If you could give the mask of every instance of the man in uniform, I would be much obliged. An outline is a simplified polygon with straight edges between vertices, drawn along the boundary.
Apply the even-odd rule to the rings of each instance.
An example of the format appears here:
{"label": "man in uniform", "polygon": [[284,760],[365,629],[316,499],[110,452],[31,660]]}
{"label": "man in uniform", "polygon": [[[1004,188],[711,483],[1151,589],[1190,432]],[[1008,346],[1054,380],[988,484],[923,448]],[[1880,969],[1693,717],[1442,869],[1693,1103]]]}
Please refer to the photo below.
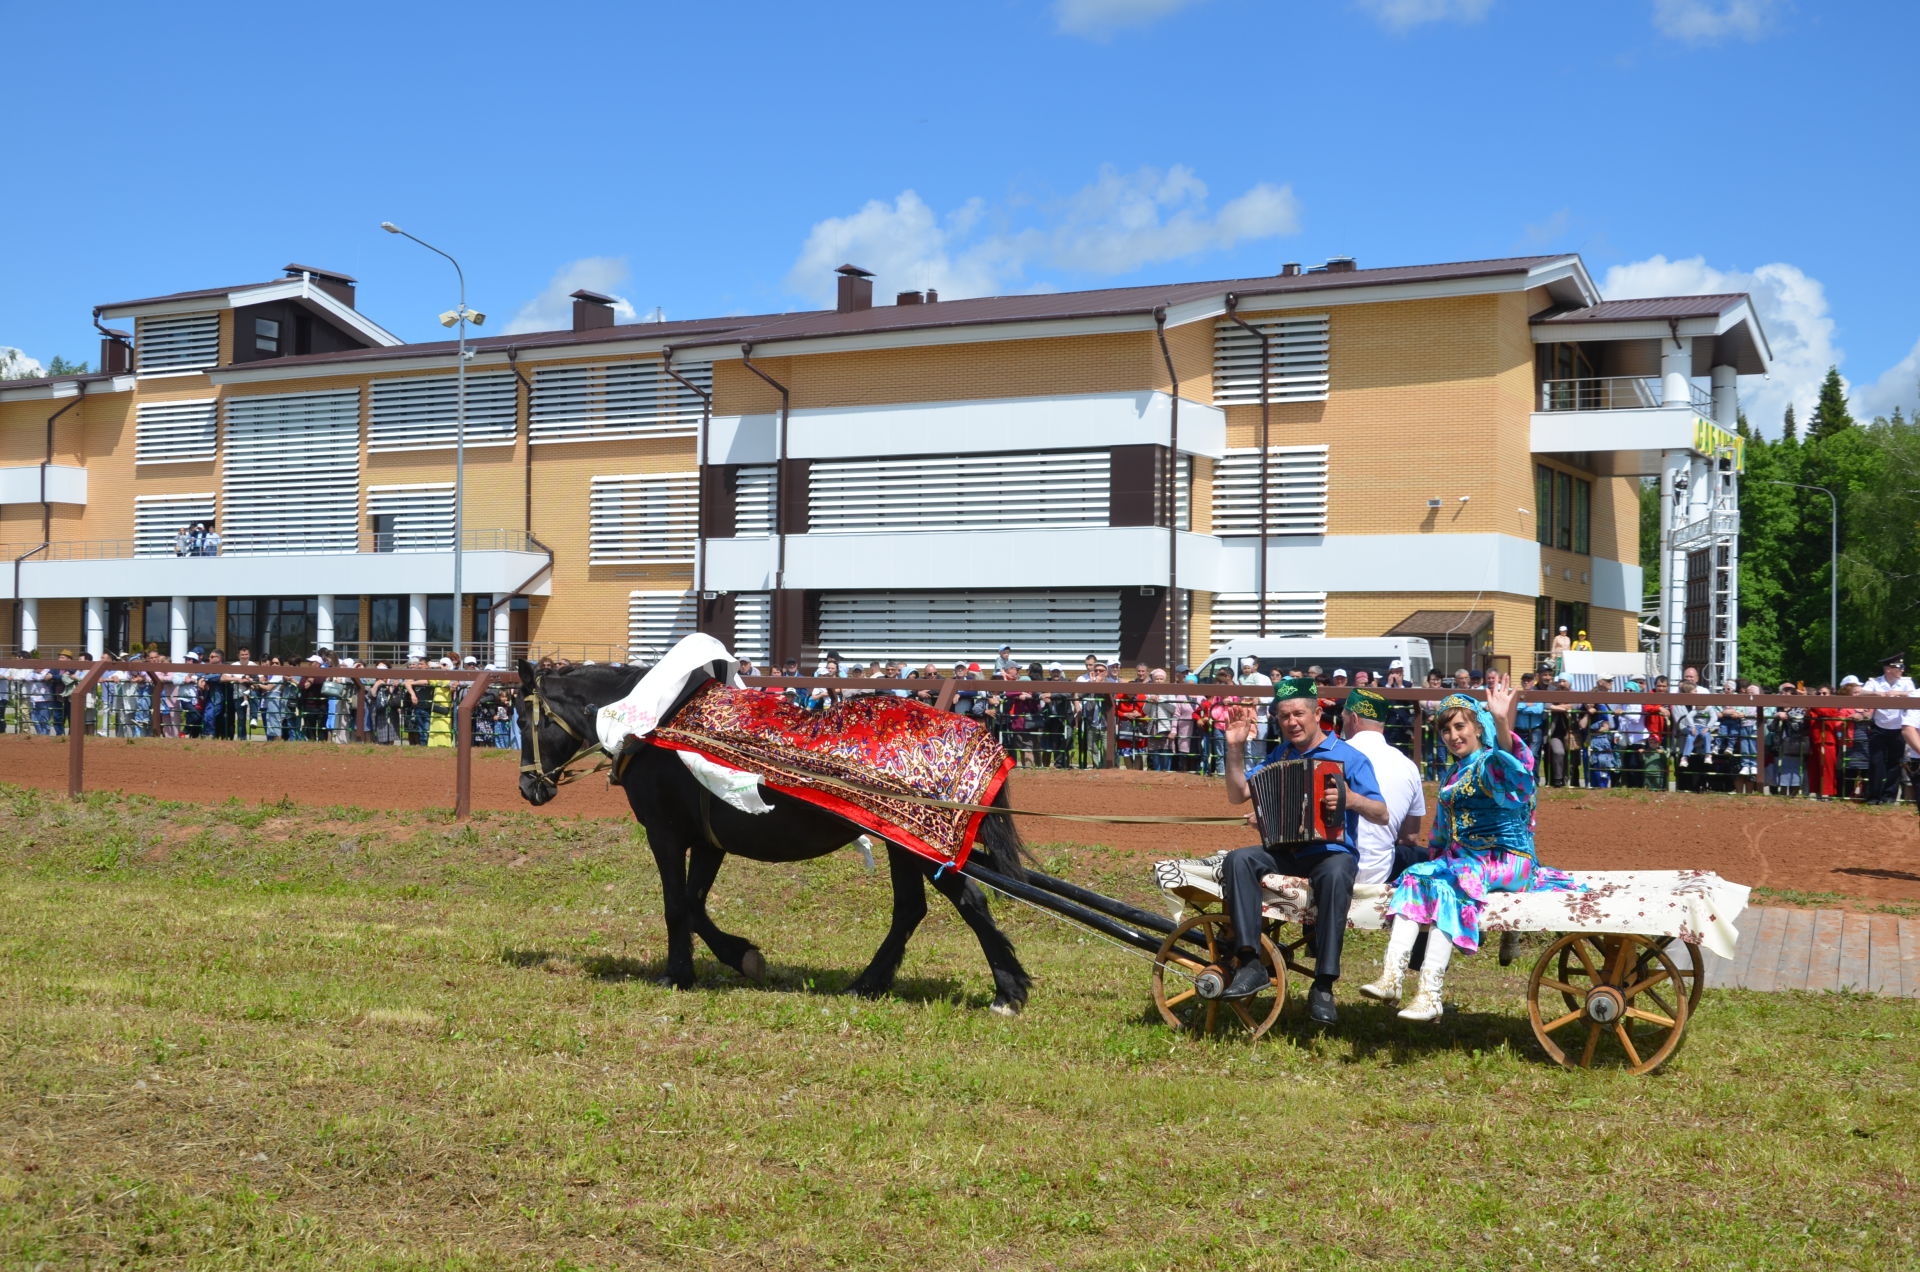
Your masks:
{"label": "man in uniform", "polygon": [[[1358,867],[1357,830],[1362,819],[1384,827],[1390,817],[1369,759],[1360,751],[1320,729],[1317,686],[1312,680],[1288,678],[1277,685],[1273,708],[1281,740],[1263,763],[1245,771],[1243,749],[1255,730],[1254,711],[1244,704],[1232,708],[1225,728],[1227,793],[1231,805],[1245,804],[1252,794],[1246,779],[1266,764],[1283,759],[1333,759],[1343,764],[1346,814],[1337,839],[1301,845],[1291,851],[1252,845],[1228,853],[1223,870],[1224,899],[1236,933],[1238,967],[1223,996],[1230,998],[1250,997],[1271,983],[1258,954],[1262,899],[1261,876],[1273,872],[1307,879],[1319,918],[1309,939],[1317,970],[1308,997],[1308,1017],[1323,1025],[1338,1020],[1331,989],[1338,978],[1348,910]],[[1340,792],[1329,787],[1324,810],[1330,814],[1338,808]]]}
{"label": "man in uniform", "polygon": [[[1897,802],[1905,747],[1903,727],[1906,722],[1905,703],[1873,710],[1868,737],[1869,777],[1865,801],[1870,804],[1891,804]],[[1884,659],[1880,675],[1867,681],[1862,688],[1862,693],[1879,695],[1914,694],[1915,683],[1905,675],[1904,654],[1893,654]]]}

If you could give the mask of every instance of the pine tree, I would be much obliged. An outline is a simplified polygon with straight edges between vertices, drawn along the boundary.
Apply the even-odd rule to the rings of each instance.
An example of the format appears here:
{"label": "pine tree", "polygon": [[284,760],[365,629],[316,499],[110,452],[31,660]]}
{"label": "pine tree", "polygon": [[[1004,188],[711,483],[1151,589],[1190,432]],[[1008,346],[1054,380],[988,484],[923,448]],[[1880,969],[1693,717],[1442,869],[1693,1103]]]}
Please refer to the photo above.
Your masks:
{"label": "pine tree", "polygon": [[1736,433],[1743,438],[1751,438],[1753,434],[1744,410],[1740,410],[1737,415]]}
{"label": "pine tree", "polygon": [[1782,440],[1789,444],[1797,444],[1798,438],[1798,431],[1794,409],[1791,403],[1786,406],[1783,418],[1783,429]]}
{"label": "pine tree", "polygon": [[54,355],[45,373],[48,376],[77,375],[87,374],[88,369],[87,362],[70,363],[59,355]]}
{"label": "pine tree", "polygon": [[1821,388],[1808,428],[1808,439],[1815,442],[1855,426],[1855,422],[1848,410],[1843,383],[1836,366],[1830,366]]}

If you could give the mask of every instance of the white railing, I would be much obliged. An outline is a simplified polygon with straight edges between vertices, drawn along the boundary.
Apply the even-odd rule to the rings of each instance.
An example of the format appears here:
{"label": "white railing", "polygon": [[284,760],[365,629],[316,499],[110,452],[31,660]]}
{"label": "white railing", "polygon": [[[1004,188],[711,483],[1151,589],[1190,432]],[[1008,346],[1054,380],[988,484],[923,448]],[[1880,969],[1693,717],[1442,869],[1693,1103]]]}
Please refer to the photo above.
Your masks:
{"label": "white railing", "polygon": [[[1617,376],[1551,380],[1541,382],[1540,407],[1541,412],[1592,411],[1659,408],[1664,402],[1661,377]],[[1688,386],[1690,405],[1700,414],[1711,417],[1711,394],[1690,382]]]}

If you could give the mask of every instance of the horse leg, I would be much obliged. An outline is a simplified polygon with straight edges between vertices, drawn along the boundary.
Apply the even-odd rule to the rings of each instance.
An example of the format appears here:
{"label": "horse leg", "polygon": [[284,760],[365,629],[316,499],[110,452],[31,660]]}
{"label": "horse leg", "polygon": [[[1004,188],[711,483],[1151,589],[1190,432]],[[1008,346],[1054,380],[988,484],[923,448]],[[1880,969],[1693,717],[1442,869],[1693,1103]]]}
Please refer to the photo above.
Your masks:
{"label": "horse leg", "polygon": [[867,968],[848,985],[847,993],[872,998],[884,994],[891,988],[908,942],[927,912],[924,885],[925,874],[917,858],[890,842],[887,847],[890,876],[893,887],[893,910],[889,930]]}
{"label": "horse leg", "polygon": [[725,853],[708,845],[697,844],[691,849],[686,888],[686,906],[692,931],[701,937],[718,959],[752,981],[762,982],[766,975],[766,963],[759,950],[748,939],[721,930],[707,912],[706,903],[712,885],[725,859]]}
{"label": "horse leg", "polygon": [[933,884],[956,908],[978,939],[992,971],[997,993],[990,1007],[995,1013],[1009,1016],[1017,1014],[1026,1002],[1031,979],[1019,961],[1012,943],[995,925],[990,913],[985,892],[978,884],[953,870],[941,870],[934,874]]}
{"label": "horse leg", "polygon": [[664,828],[649,824],[645,826],[648,843],[654,855],[661,884],[668,948],[666,970],[661,982],[682,989],[691,988],[695,980],[692,952],[686,864],[688,848]]}

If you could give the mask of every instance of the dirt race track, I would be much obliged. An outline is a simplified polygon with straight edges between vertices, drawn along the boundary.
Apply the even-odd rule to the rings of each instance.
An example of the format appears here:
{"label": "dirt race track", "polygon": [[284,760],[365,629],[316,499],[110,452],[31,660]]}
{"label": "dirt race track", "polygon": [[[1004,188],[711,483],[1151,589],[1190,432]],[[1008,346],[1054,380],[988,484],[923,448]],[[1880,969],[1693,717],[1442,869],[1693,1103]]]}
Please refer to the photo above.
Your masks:
{"label": "dirt race track", "polygon": [[[1870,901],[1920,902],[1920,821],[1910,807],[1879,809],[1752,796],[1576,791],[1548,791],[1539,814],[1540,849],[1547,863],[1570,869],[1707,868],[1736,881],[1772,889],[1841,894]],[[93,738],[85,746],[86,787],[196,802],[292,800],[309,806],[350,805],[377,809],[451,807],[455,768],[451,751],[345,746]],[[1015,806],[1045,811],[1131,815],[1216,815],[1228,812],[1219,780],[1121,770],[1072,772],[1018,771],[1009,782]],[[1100,843],[1149,856],[1199,856],[1246,841],[1237,828],[1099,824],[1025,818],[1021,828],[1030,844]],[[67,784],[68,749],[64,739],[0,736],[0,781],[59,791]],[[528,810],[516,788],[517,755],[475,752],[473,801],[475,809]],[[567,788],[540,812],[554,817],[628,817],[624,796],[593,777]]]}

